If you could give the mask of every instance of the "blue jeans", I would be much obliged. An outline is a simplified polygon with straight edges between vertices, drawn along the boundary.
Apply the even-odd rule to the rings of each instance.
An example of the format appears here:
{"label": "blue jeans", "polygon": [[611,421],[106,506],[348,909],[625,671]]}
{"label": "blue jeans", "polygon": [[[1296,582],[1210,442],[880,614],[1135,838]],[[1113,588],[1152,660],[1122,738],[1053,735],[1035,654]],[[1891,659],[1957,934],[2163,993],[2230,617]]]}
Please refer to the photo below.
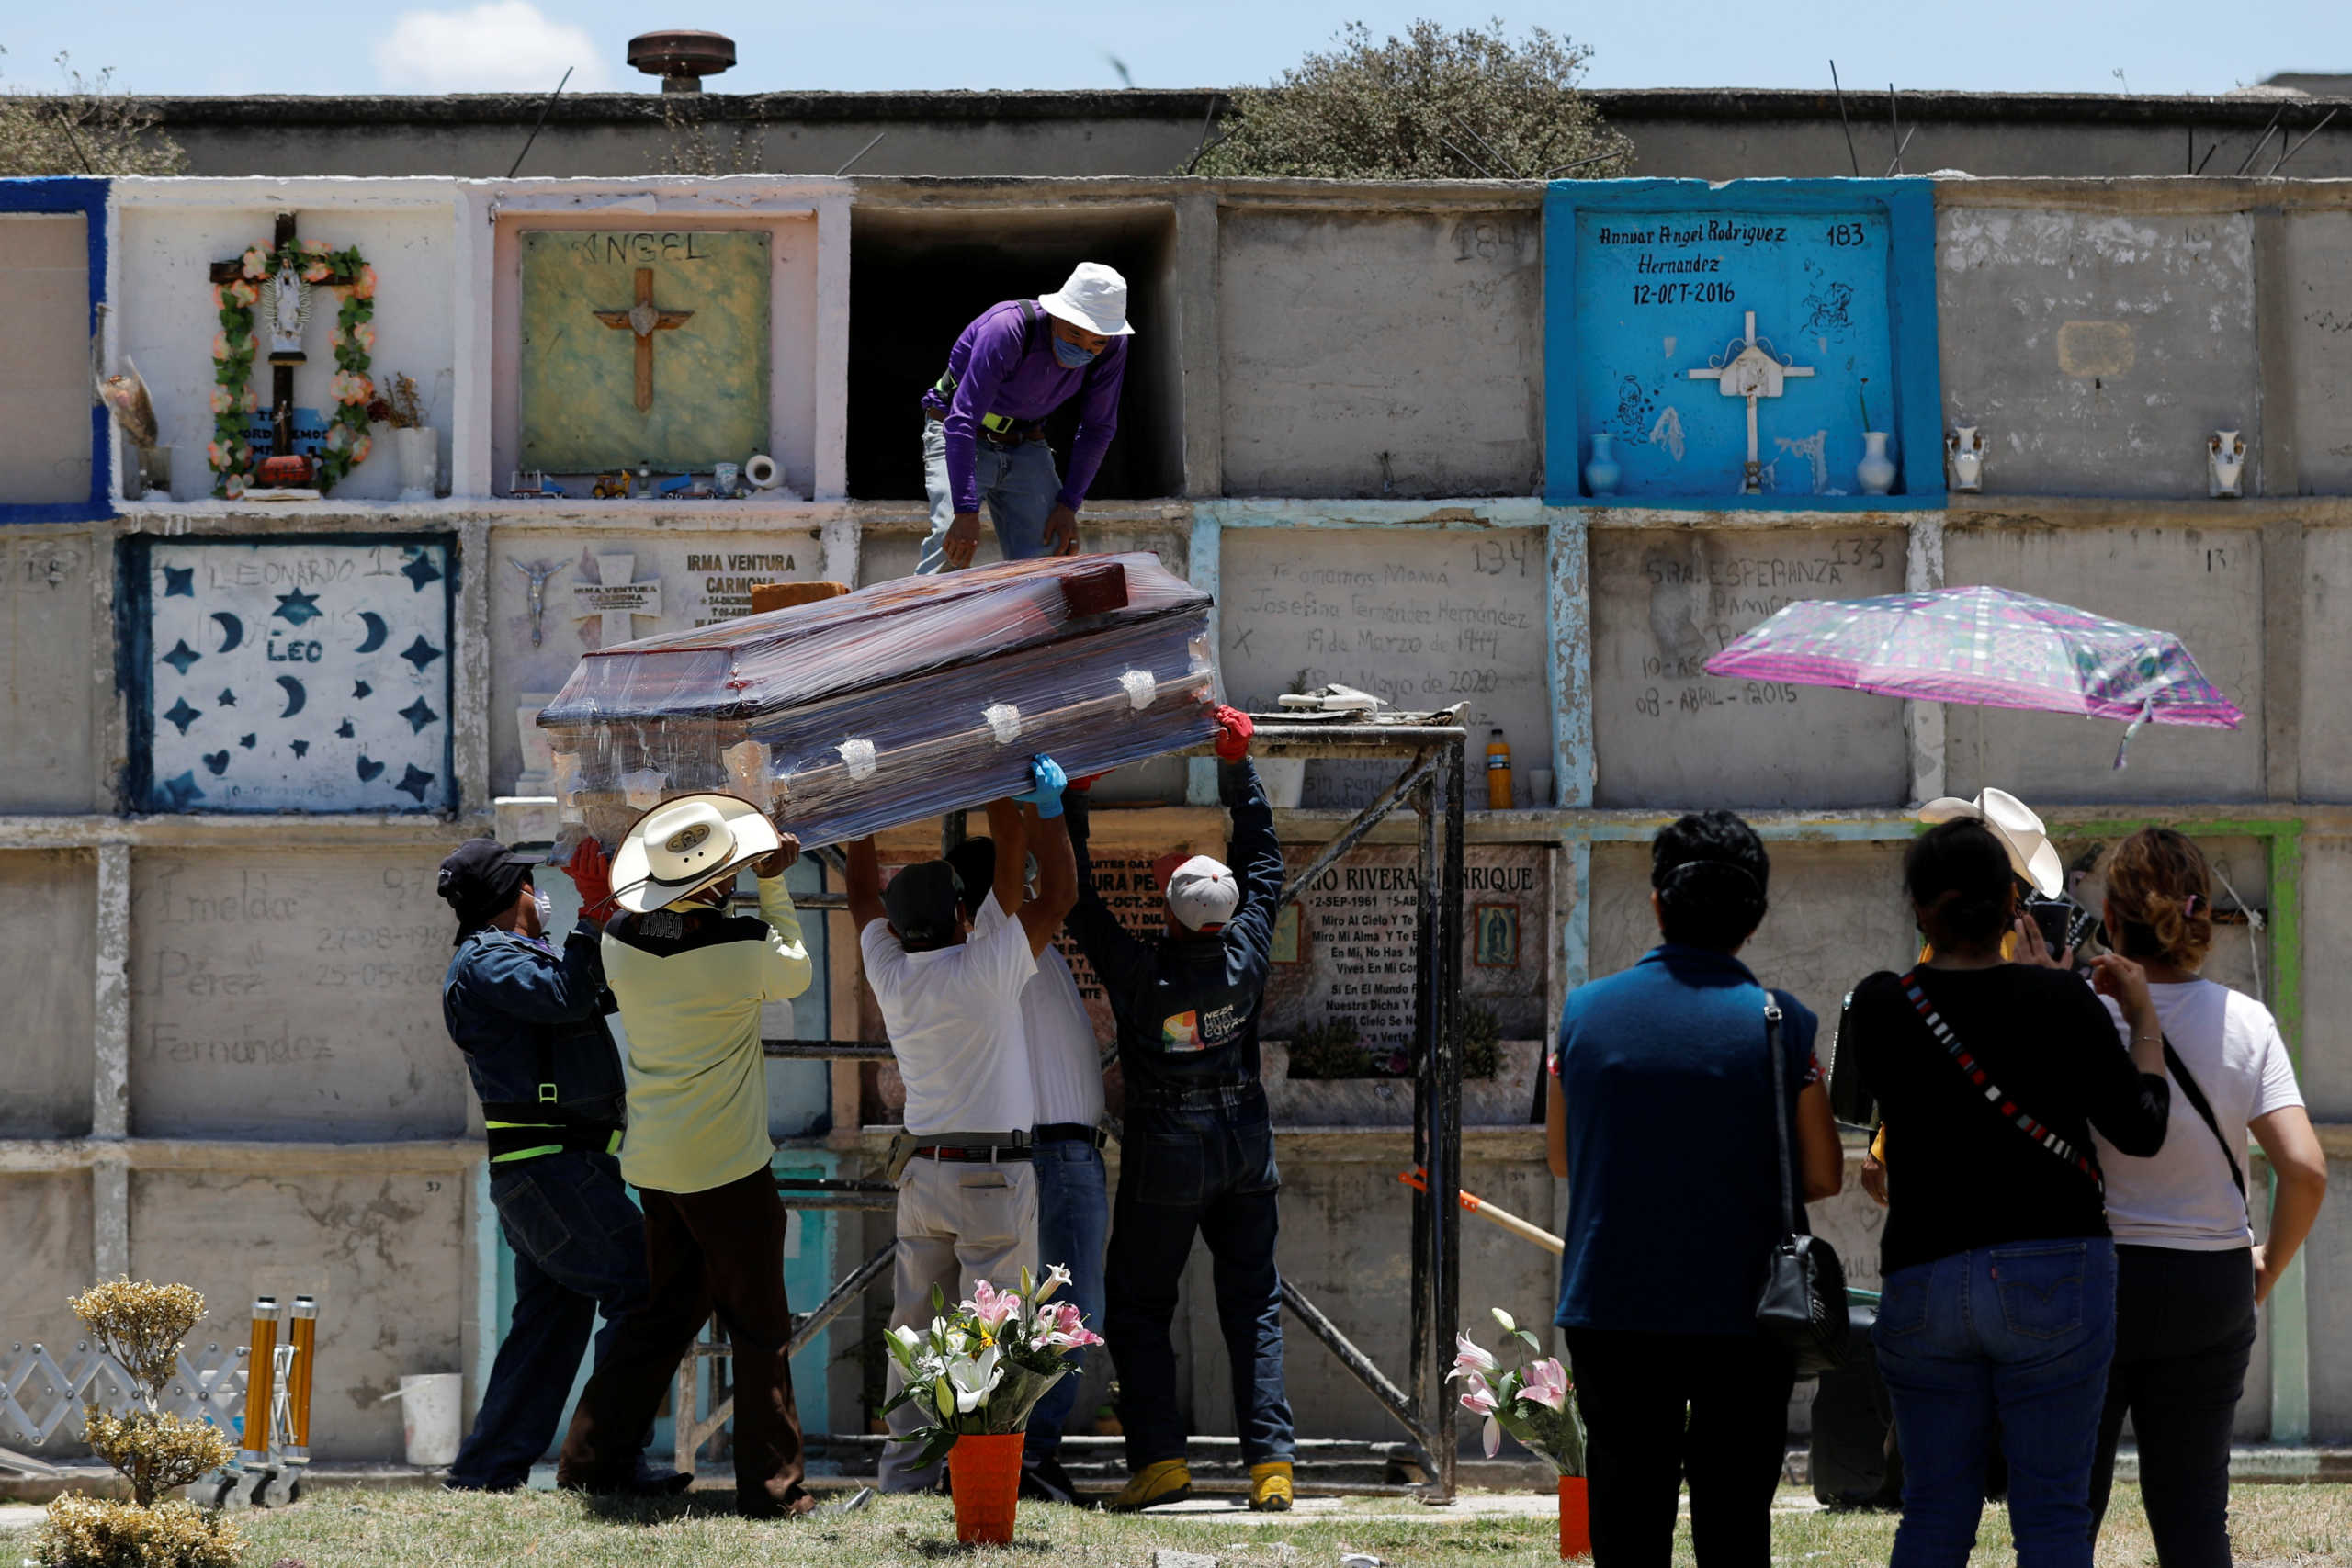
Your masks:
{"label": "blue jeans", "polygon": [[612,1346],[619,1321],[645,1307],[649,1291],[642,1219],[623,1185],[616,1158],[605,1154],[569,1151],[493,1168],[491,1194],[515,1263],[516,1298],[507,1334],[500,1345],[474,1426],[448,1473],[450,1487],[502,1491],[525,1484],[533,1463],[548,1451],[567,1403],[597,1313],[605,1320],[594,1344],[599,1361]]}
{"label": "blue jeans", "polygon": [[[1036,558],[1045,556],[1044,525],[1059,495],[1060,482],[1048,443],[1039,438],[1013,446],[998,446],[981,438],[975,443],[976,477],[980,495],[987,506],[1002,556],[1007,561]],[[944,426],[940,422],[925,417],[922,448],[933,525],[919,558],[917,574],[932,574],[944,570],[944,539],[956,512],[948,477]]]}
{"label": "blue jeans", "polygon": [[[1037,1180],[1040,1269],[1059,1264],[1069,1269],[1072,1281],[1057,1299],[1070,1301],[1085,1316],[1087,1326],[1101,1333],[1104,1303],[1104,1261],[1109,1216],[1105,1168],[1102,1156],[1090,1141],[1057,1141],[1034,1145],[1033,1163]],[[1032,1465],[1057,1454],[1082,1379],[1082,1354],[1073,1359],[1073,1369],[1039,1400],[1030,1417],[1024,1449],[1024,1460]]]}
{"label": "blue jeans", "polygon": [[1185,1457],[1186,1443],[1170,1332],[1181,1280],[1196,1230],[1209,1247],[1218,1315],[1232,1369],[1236,1425],[1245,1462],[1254,1464],[1294,1459],[1294,1421],[1284,1391],[1280,1280],[1275,1262],[1279,1176],[1263,1093],[1252,1089],[1225,1106],[1128,1104],[1107,1273],[1106,1337],[1121,1385],[1120,1412],[1130,1475],[1155,1462]]}
{"label": "blue jeans", "polygon": [[1891,1557],[1892,1568],[1961,1568],[1973,1549],[1984,1497],[1986,1461],[1996,1427],[2009,1472],[2009,1514],[2019,1568],[2089,1568],[2092,1559],[2089,1486],[2115,1335],[2116,1259],[2113,1241],[2103,1237],[2017,1242],[1970,1250],[1886,1275],[1874,1336],[1881,1369],[1892,1397],[1905,1472],[1904,1514]]}

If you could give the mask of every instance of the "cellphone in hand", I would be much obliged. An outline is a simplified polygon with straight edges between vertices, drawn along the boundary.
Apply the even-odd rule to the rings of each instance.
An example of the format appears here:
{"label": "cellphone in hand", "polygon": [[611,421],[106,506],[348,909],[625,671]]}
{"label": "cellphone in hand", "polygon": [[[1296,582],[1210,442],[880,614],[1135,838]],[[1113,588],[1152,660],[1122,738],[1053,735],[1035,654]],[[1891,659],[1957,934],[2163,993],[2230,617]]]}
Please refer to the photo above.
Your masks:
{"label": "cellphone in hand", "polygon": [[2097,933],[2098,922],[2090,912],[2067,898],[2034,898],[2027,901],[2026,909],[2039,930],[2045,944],[2053,957],[2071,948],[2077,948]]}

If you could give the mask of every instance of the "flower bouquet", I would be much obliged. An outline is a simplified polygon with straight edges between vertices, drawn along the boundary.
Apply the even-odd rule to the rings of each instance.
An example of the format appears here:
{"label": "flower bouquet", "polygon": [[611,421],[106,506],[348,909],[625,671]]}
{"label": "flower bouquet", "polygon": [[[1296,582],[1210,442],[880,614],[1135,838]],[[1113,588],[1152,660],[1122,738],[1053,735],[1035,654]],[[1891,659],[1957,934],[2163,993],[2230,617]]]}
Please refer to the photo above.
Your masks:
{"label": "flower bouquet", "polygon": [[[1537,1359],[1507,1370],[1465,1334],[1457,1333],[1457,1356],[1446,1381],[1462,1380],[1468,1384],[1459,1397],[1464,1407],[1484,1416],[1483,1447],[1488,1459],[1497,1455],[1504,1432],[1555,1466],[1558,1478],[1561,1558],[1591,1555],[1585,1475],[1585,1431],[1566,1370],[1557,1359]],[[1508,1335],[1522,1342],[1531,1352],[1541,1351],[1540,1341],[1498,1308],[1492,1314]]]}
{"label": "flower bouquet", "polygon": [[1072,1303],[1046,1304],[1071,1278],[1066,1268],[1057,1264],[1040,1284],[1023,1269],[1018,1291],[1000,1292],[983,1280],[970,1299],[949,1308],[943,1293],[933,1289],[934,1316],[927,1330],[910,1325],[892,1329],[885,1342],[906,1380],[885,1411],[910,1403],[931,1418],[911,1436],[922,1444],[918,1466],[947,1457],[960,1541],[1007,1544],[1012,1539],[1026,1423],[1036,1402],[1071,1369],[1071,1352],[1102,1343]]}

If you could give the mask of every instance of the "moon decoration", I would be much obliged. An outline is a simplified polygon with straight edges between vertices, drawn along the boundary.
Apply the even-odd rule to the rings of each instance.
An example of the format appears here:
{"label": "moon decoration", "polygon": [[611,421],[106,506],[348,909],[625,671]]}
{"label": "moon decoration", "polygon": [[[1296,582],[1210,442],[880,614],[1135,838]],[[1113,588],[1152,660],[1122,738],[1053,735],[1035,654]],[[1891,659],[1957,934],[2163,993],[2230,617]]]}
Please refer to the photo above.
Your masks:
{"label": "moon decoration", "polygon": [[281,715],[281,718],[290,717],[301,712],[307,701],[307,694],[302,682],[292,675],[280,675],[276,679],[287,694],[288,705]]}
{"label": "moon decoration", "polygon": [[243,626],[241,617],[230,612],[213,612],[211,616],[219,625],[225,639],[219,651],[224,653],[233,650],[241,645],[243,635]]}
{"label": "moon decoration", "polygon": [[354,651],[364,654],[374,652],[382,647],[388,637],[388,625],[381,615],[372,611],[363,610],[359,614],[367,627],[366,637]]}

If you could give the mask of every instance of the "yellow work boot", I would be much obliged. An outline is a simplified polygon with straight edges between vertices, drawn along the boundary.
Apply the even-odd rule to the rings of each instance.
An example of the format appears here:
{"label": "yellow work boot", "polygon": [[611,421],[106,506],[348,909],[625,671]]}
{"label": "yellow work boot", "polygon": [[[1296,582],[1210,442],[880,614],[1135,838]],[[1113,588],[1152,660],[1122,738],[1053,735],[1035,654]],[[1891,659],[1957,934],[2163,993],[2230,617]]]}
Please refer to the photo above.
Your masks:
{"label": "yellow work boot", "polygon": [[1193,1493],[1188,1463],[1183,1458],[1153,1462],[1131,1477],[1124,1489],[1106,1505],[1112,1512],[1133,1512],[1188,1499]]}
{"label": "yellow work boot", "polygon": [[1291,1510],[1294,1499],[1294,1482],[1293,1466],[1290,1461],[1272,1461],[1250,1466],[1250,1508],[1256,1511],[1277,1512]]}

